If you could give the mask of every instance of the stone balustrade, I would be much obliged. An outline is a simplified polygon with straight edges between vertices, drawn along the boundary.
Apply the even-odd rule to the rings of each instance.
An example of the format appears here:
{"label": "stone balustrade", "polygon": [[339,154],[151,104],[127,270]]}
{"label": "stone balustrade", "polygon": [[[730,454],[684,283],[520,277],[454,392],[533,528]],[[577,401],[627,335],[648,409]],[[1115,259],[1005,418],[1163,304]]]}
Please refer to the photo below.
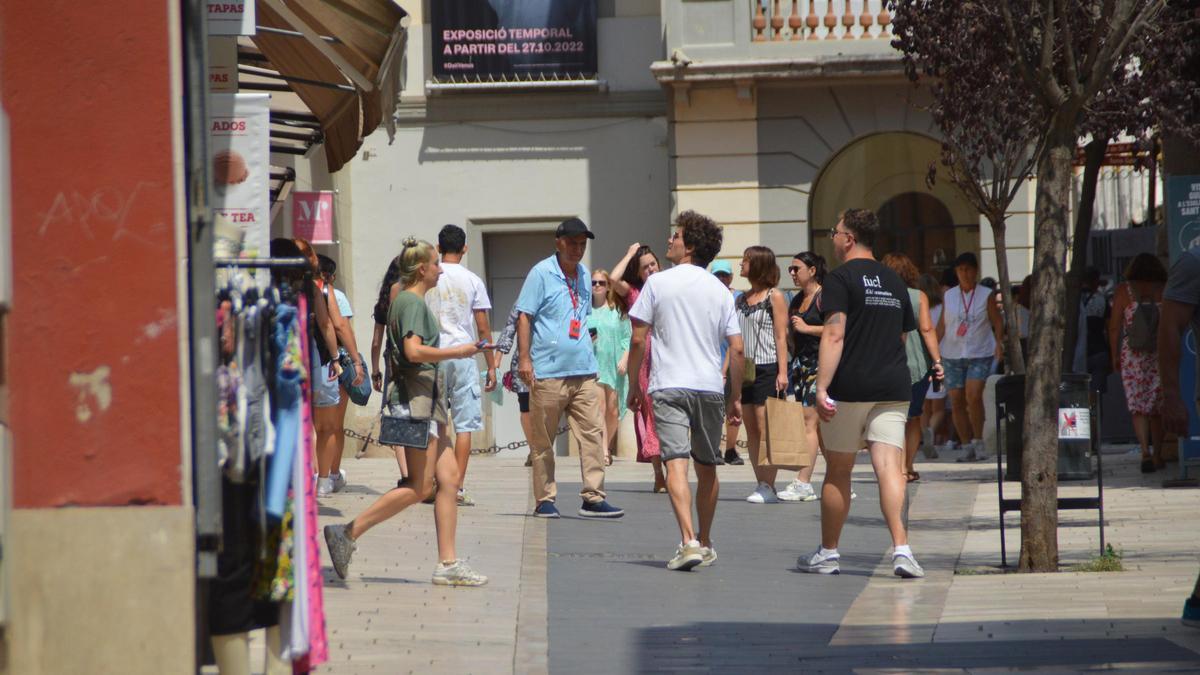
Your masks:
{"label": "stone balustrade", "polygon": [[875,39],[890,39],[891,17],[885,0],[750,0],[752,43],[791,41]]}

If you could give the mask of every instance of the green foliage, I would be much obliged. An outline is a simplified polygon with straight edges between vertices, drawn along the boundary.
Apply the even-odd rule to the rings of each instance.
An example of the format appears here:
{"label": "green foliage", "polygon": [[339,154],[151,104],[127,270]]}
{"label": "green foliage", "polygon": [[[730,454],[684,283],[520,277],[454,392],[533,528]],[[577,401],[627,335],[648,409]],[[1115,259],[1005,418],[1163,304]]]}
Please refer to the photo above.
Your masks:
{"label": "green foliage", "polygon": [[1078,572],[1119,572],[1124,571],[1122,559],[1123,557],[1123,552],[1114,548],[1111,543],[1106,546],[1105,551],[1101,554],[1094,557],[1088,562],[1080,565],[1073,566],[1069,571]]}

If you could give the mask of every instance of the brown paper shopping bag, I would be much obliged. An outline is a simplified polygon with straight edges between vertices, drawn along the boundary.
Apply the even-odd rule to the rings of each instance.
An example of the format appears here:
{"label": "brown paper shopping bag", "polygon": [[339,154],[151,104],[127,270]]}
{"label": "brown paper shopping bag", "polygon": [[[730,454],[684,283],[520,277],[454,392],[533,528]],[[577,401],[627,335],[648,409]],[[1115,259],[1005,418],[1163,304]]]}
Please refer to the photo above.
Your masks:
{"label": "brown paper shopping bag", "polygon": [[771,397],[766,400],[766,426],[764,433],[765,452],[760,453],[760,465],[782,469],[795,470],[812,465],[815,458],[815,448],[808,447],[805,423],[801,403]]}

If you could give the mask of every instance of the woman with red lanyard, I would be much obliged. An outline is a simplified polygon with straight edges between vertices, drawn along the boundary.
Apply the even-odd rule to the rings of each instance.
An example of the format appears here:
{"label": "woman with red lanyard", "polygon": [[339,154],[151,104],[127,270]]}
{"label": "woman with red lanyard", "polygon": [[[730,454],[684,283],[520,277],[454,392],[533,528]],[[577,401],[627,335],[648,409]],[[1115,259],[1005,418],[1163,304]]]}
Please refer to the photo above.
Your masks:
{"label": "woman with red lanyard", "polygon": [[984,417],[983,392],[986,379],[992,372],[994,361],[1002,356],[1001,318],[991,297],[992,291],[978,285],[979,267],[976,255],[967,251],[957,257],[954,268],[959,284],[943,295],[943,310],[937,325],[937,334],[941,342],[945,385],[949,392],[954,427],[966,452],[958,461],[974,461],[984,459],[983,434]]}
{"label": "woman with red lanyard", "polygon": [[[642,403],[634,413],[635,430],[638,446],[637,461],[653,463],[654,472],[654,493],[666,493],[666,479],[662,465],[652,406],[647,395],[651,365],[649,339],[647,335],[646,354],[637,377],[643,397]],[[615,265],[610,276],[612,285],[611,290],[623,300],[620,305],[621,317],[624,318],[637,299],[647,278],[660,269],[659,259],[648,246],[633,243],[623,258]]]}

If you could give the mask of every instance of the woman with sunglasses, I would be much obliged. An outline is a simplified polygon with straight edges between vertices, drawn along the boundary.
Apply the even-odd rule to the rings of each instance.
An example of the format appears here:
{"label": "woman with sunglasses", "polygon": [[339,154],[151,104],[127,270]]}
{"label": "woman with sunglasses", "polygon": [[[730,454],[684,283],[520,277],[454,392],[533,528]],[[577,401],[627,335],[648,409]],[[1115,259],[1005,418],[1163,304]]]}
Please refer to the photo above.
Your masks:
{"label": "woman with sunglasses", "polygon": [[802,403],[807,443],[810,451],[809,464],[800,470],[794,480],[776,495],[781,501],[796,502],[812,502],[818,498],[811,484],[811,479],[820,446],[819,431],[819,419],[815,403],[818,355],[823,326],[821,315],[819,297],[826,272],[826,263],[823,257],[811,251],[804,251],[794,256],[787,270],[798,291],[788,307],[788,343],[795,358],[794,377],[796,401]]}
{"label": "woman with sunglasses", "polygon": [[603,394],[601,402],[606,465],[611,465],[616,446],[619,423],[626,411],[625,405],[628,383],[626,373],[632,329],[630,320],[617,309],[617,297],[611,289],[607,270],[597,269],[592,272],[591,282],[593,311],[588,318],[588,326],[598,365],[598,378]]}

